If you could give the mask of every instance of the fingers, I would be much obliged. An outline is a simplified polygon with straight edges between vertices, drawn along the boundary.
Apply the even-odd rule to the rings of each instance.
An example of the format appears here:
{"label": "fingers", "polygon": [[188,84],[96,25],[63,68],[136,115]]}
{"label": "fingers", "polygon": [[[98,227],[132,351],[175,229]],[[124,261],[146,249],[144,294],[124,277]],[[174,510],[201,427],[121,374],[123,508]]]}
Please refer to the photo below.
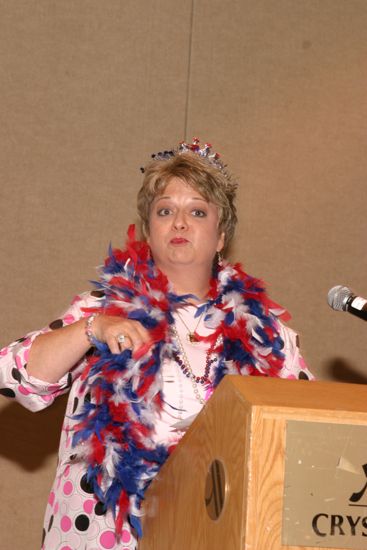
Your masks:
{"label": "fingers", "polygon": [[119,343],[116,336],[110,335],[112,336],[106,336],[106,340],[105,341],[108,346],[112,354],[117,354],[121,353],[123,350],[128,348],[123,348]]}
{"label": "fingers", "polygon": [[148,331],[137,321],[104,315],[100,315],[96,321],[95,335],[98,340],[106,343],[110,349],[111,353],[118,354],[126,349],[130,349],[134,352],[150,342],[150,336]]}

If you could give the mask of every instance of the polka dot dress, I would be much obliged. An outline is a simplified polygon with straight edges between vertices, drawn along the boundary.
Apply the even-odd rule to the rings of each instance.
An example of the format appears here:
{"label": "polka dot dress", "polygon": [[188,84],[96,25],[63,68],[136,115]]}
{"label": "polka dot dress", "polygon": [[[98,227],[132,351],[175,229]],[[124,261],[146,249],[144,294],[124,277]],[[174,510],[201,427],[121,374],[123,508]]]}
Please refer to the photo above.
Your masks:
{"label": "polka dot dress", "polygon": [[[64,315],[40,331],[33,332],[0,351],[0,394],[18,401],[32,411],[38,411],[50,405],[58,395],[70,391],[60,442],[58,466],[46,509],[42,538],[42,550],[136,550],[137,541],[129,525],[125,524],[119,541],[116,540],[114,520],[111,512],[106,510],[101,502],[97,500],[86,478],[86,465],[72,448],[71,443],[75,421],[72,416],[82,411],[83,403],[92,399],[87,389],[82,388],[80,377],[86,363],[85,357],[55,385],[27,375],[27,362],[30,348],[35,338],[40,334],[72,323],[84,316],[83,308],[96,306],[102,297],[101,293],[93,292],[78,296]],[[176,362],[164,361],[162,368],[163,375],[164,409],[162,415],[156,421],[156,441],[168,444],[179,440],[183,433],[174,424],[200,412],[202,405],[194,394],[191,381]],[[192,366],[205,365],[206,343],[191,343],[186,339],[188,326],[192,331],[197,325],[194,305],[180,309],[180,315],[175,317],[177,331],[184,346],[186,355]],[[285,344],[286,359],[281,376],[285,378],[311,379],[312,376],[299,353],[295,333],[281,324],[280,332]],[[202,322],[196,331],[205,336],[211,331]],[[200,397],[203,402],[209,395],[203,386],[198,386]]]}
{"label": "polka dot dress", "polygon": [[114,522],[111,512],[105,510],[103,504],[96,499],[86,479],[85,466],[80,463],[73,464],[73,457],[71,463],[65,466],[57,476],[50,494],[46,510],[43,534],[42,548],[49,550],[54,549],[69,549],[74,550],[87,548],[91,550],[98,549],[115,549],[130,550],[136,548],[136,540],[126,524],[119,542],[117,542],[114,530]]}

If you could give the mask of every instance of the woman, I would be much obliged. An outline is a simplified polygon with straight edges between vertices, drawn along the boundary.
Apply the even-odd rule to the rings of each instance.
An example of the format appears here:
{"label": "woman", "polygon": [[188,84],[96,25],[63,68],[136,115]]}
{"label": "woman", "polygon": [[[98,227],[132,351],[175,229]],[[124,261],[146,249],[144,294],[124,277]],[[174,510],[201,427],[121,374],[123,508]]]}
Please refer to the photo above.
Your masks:
{"label": "woman", "polygon": [[296,346],[296,334],[279,321],[281,309],[269,300],[260,281],[245,274],[239,265],[232,265],[220,258],[232,239],[237,219],[234,203],[236,185],[217,155],[212,153],[209,144],[201,148],[197,139],[191,144],[182,143],[177,149],[157,154],[144,170],[144,181],[138,196],[138,209],[144,241],[135,241],[133,228],[129,229],[127,249],[110,251],[96,290],[77,297],[63,316],[41,331],[31,333],[1,352],[0,387],[34,412],[48,406],[60,393],[70,392],[61,438],[58,468],[46,511],[42,547],[47,550],[93,548],[133,549],[140,534],[139,511],[145,488],[183,434],[174,425],[198,412],[225,374],[261,375],[288,378],[312,378]]}

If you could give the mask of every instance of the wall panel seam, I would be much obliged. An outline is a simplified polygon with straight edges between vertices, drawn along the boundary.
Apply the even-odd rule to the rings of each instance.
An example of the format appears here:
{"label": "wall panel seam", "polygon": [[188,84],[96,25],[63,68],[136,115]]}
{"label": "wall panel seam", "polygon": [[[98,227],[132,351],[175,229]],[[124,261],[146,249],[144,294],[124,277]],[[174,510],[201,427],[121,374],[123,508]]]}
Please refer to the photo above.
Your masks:
{"label": "wall panel seam", "polygon": [[189,37],[188,60],[187,72],[186,95],[185,104],[184,127],[184,140],[187,141],[188,139],[187,132],[188,126],[188,122],[190,103],[190,97],[191,75],[192,49],[193,39],[193,26],[194,20],[195,0],[191,0],[191,10],[189,28]]}

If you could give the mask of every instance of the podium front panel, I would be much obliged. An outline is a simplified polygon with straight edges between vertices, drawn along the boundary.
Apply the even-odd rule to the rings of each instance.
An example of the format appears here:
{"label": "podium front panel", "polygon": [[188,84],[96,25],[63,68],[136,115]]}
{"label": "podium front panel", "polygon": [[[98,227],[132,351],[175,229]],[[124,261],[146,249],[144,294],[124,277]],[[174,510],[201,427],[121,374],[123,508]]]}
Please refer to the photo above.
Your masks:
{"label": "podium front panel", "polygon": [[[313,433],[322,439],[329,432],[330,460],[340,459],[336,468],[336,475],[343,476],[342,486],[344,502],[362,491],[367,465],[364,434],[367,426],[367,390],[362,386],[324,382],[314,382],[231,376],[226,376],[147,491],[143,522],[144,536],[139,545],[140,550],[299,550],[367,548],[367,523],[361,502],[360,514],[350,513],[345,515],[345,526],[358,520],[355,530],[359,537],[352,535],[352,542],[363,546],[351,546],[345,535],[330,538],[322,535],[333,525],[334,535],[338,530],[338,518],[320,516],[313,521],[321,536],[308,539],[304,526],[312,529],[312,517],[293,510],[296,504],[304,505],[304,510],[314,500],[308,493],[307,483],[296,487],[301,495],[296,503],[291,485],[295,484],[300,471],[298,461],[306,461],[310,468],[321,469],[316,463],[317,455],[308,458],[307,448],[312,449]],[[225,474],[225,494],[223,510],[218,519],[211,518],[206,506],[208,495],[207,477],[210,467],[215,460],[222,464]],[[331,474],[323,476],[321,472],[312,483],[318,483],[322,491],[320,498],[327,502],[335,497]],[[284,526],[288,523],[297,525],[297,521],[306,522],[297,534]],[[336,508],[328,507],[316,513],[337,516]],[[357,458],[352,458],[347,449],[357,441]],[[295,461],[295,470],[290,474],[285,461]],[[343,436],[339,429],[341,425],[347,426]]]}

